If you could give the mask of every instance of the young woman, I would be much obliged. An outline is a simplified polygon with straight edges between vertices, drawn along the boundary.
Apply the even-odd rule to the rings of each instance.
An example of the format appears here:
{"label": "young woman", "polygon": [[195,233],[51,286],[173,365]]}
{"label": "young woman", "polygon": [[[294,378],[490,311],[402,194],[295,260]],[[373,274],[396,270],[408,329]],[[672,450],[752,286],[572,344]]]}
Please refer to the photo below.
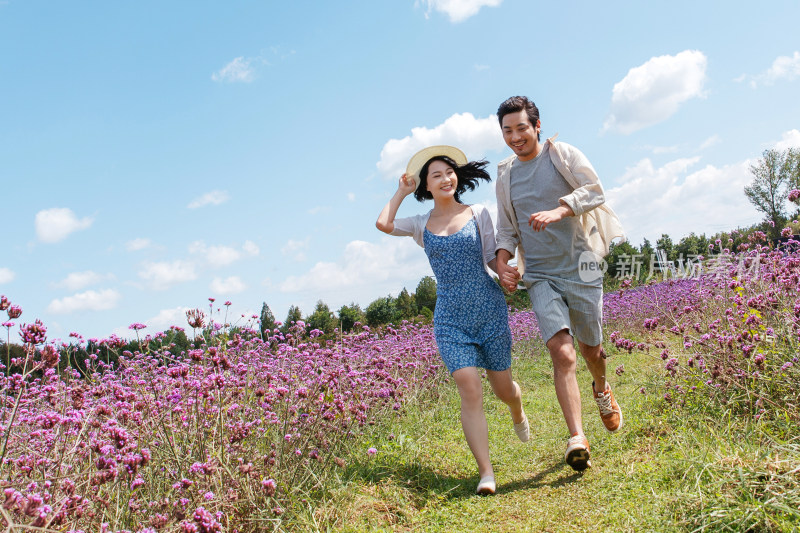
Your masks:
{"label": "young woman", "polygon": [[[484,368],[495,395],[509,407],[517,436],[524,442],[529,439],[529,425],[522,406],[520,386],[513,380],[510,368],[511,337],[506,303],[501,289],[487,273],[486,266],[496,271],[494,227],[487,211],[482,205],[464,205],[459,196],[468,189],[473,191],[480,180],[490,181],[485,161],[469,162],[463,152],[451,146],[432,146],[419,152],[411,158],[406,173],[400,178],[397,191],[379,215],[376,226],[385,233],[398,236],[411,236],[425,251],[437,281],[437,298],[434,314],[434,333],[441,357],[456,383],[461,399],[461,423],[467,442],[477,462],[480,478],[477,490],[478,494],[494,494],[496,486],[488,448],[488,428],[484,412],[480,368]],[[433,209],[426,214],[408,218],[394,219],[400,204],[412,192],[418,201],[433,199]]]}

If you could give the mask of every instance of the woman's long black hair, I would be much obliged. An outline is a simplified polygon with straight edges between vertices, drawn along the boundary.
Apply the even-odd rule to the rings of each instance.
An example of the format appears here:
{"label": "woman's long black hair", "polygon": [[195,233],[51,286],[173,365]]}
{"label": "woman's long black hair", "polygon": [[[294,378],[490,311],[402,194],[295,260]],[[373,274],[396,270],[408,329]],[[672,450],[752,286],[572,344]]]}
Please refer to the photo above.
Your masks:
{"label": "woman's long black hair", "polygon": [[479,183],[479,180],[491,181],[491,177],[485,169],[489,162],[484,160],[469,162],[460,166],[448,156],[439,155],[433,157],[426,162],[421,169],[419,174],[420,178],[420,183],[414,193],[414,197],[421,202],[425,200],[433,198],[432,194],[427,190],[427,177],[430,164],[435,161],[441,161],[445,163],[454,170],[457,177],[457,184],[454,199],[461,204],[460,195],[467,190],[473,191]]}

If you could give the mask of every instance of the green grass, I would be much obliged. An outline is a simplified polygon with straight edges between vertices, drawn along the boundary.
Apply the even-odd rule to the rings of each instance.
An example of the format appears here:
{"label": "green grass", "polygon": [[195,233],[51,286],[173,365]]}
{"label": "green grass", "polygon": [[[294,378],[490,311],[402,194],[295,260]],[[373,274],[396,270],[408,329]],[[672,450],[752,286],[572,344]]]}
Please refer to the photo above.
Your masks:
{"label": "green grass", "polygon": [[[584,428],[592,449],[592,468],[581,474],[573,471],[562,462],[568,434],[553,388],[551,363],[541,342],[515,347],[514,376],[523,388],[525,410],[531,420],[531,440],[523,445],[516,438],[506,406],[492,396],[487,382],[484,390],[492,459],[498,484],[498,494],[486,498],[473,494],[478,478],[475,464],[464,439],[459,422],[459,400],[453,381],[445,384],[436,403],[413,407],[387,427],[378,428],[358,446],[374,446],[379,452],[372,458],[361,452],[362,460],[340,472],[338,484],[296,520],[291,530],[356,532],[369,531],[548,531],[748,531],[797,531],[800,526],[798,476],[800,445],[776,441],[761,427],[747,427],[716,413],[688,418],[661,408],[658,373],[663,363],[658,357],[642,352],[622,353],[611,350],[608,366],[614,390],[624,412],[625,426],[615,434],[606,433],[589,393],[591,376],[581,367],[577,376],[582,389]],[[612,374],[621,363],[626,369],[620,377]]]}

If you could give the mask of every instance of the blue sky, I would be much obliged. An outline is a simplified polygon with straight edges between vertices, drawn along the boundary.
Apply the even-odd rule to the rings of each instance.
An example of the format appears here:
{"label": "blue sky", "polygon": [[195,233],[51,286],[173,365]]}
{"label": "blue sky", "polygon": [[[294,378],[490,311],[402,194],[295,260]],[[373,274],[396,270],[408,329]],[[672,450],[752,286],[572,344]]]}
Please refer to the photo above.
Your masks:
{"label": "blue sky", "polygon": [[[415,286],[430,270],[422,250],[407,238],[394,238],[378,233],[373,224],[411,154],[429,144],[456,144],[472,159],[488,158],[492,165],[508,155],[494,113],[502,100],[517,93],[531,97],[541,110],[543,133],[578,146],[593,163],[634,245],[668,232],[675,241],[692,231],[709,234],[761,220],[741,191],[750,180],[749,167],[767,148],[800,146],[800,40],[797,36],[798,1],[775,1],[759,9],[749,2],[535,2],[519,0],[398,0],[390,2],[76,2],[4,0],[0,2],[0,195],[4,227],[0,260],[0,292],[24,309],[17,324],[43,319],[51,338],[66,338],[73,330],[87,337],[130,336],[129,323],[144,322],[151,333],[175,325],[186,327],[185,310],[231,300],[230,318],[249,317],[266,301],[280,321],[293,304],[309,315],[320,298],[333,309],[354,301],[364,308],[374,299]],[[496,211],[493,183],[464,197]],[[408,198],[399,214],[404,217],[430,209]]]}

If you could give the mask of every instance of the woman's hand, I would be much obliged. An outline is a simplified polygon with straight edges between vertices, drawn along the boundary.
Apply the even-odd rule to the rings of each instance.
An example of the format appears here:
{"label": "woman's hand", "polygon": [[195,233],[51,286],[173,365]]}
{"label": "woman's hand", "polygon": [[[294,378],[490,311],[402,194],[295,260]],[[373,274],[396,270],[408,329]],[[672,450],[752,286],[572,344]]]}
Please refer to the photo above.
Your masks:
{"label": "woman's hand", "polygon": [[404,198],[415,191],[416,187],[414,180],[409,177],[404,173],[399,180],[397,191],[383,209],[380,214],[376,223],[376,227],[381,231],[388,234],[392,233],[394,229],[394,222],[397,211]]}
{"label": "woman's hand", "polygon": [[412,193],[416,190],[416,184],[414,180],[409,177],[404,173],[401,177],[399,181],[398,188],[398,192],[399,192],[406,196]]}

